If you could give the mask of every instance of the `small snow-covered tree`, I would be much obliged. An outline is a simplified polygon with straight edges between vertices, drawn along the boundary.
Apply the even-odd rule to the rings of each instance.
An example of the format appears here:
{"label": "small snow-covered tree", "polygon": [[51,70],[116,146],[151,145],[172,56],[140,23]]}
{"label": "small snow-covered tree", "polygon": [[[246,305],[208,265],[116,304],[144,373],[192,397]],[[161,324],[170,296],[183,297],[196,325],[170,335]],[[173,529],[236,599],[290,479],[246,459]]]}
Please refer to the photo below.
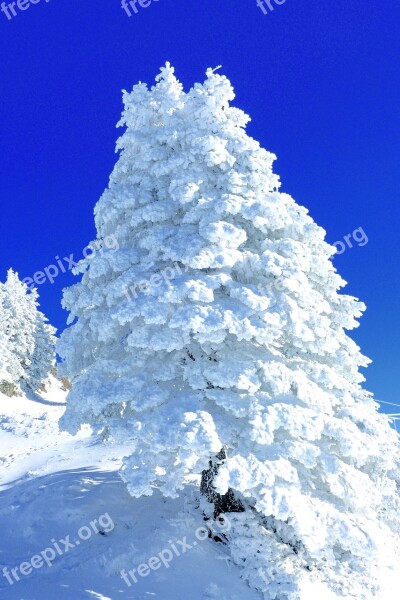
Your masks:
{"label": "small snow-covered tree", "polygon": [[303,582],[317,579],[349,598],[371,598],[379,587],[380,567],[394,561],[398,538],[398,498],[396,486],[399,449],[397,436],[369,393],[363,390],[359,367],[369,363],[345,331],[356,327],[364,305],[339,291],[345,284],[330,261],[335,250],[324,241],[325,233],[289,195],[279,192],[279,180],[271,168],[275,157],[246,134],[247,115],[229,104],[235,96],[228,80],[209,69],[204,85],[197,84],[186,94],[167,63],[151,90],[141,83],[124,95],[125,110],[120,124],[127,127],[117,144],[120,155],[107,188],[94,210],[99,244],[110,234],[117,238],[119,250],[91,255],[78,266],[82,281],[64,292],[64,303],[74,324],[64,332],[59,347],[66,374],[74,381],[62,425],[73,433],[85,422],[107,435],[132,445],[121,474],[133,496],[150,495],[156,488],[167,496],[176,496],[194,477],[200,482],[211,516],[231,507],[230,545],[233,558],[244,567],[245,577],[270,600],[299,599]]}
{"label": "small snow-covered tree", "polygon": [[[11,374],[15,369],[14,363],[16,359],[12,354],[9,347],[9,341],[5,334],[1,330],[1,316],[0,318],[0,392],[1,390],[1,385],[3,382],[7,384],[12,384],[12,378]],[[0,299],[2,292],[0,283]],[[1,298],[0,300],[0,307],[1,305]]]}
{"label": "small snow-covered tree", "polygon": [[35,391],[48,376],[55,361],[55,328],[48,324],[46,317],[38,309],[38,295],[36,289],[30,291],[14,271],[10,269],[5,283],[0,285],[0,341],[1,345],[0,370],[7,373],[13,383],[26,385]]}
{"label": "small snow-covered tree", "polygon": [[5,308],[6,304],[6,290],[4,284],[0,282],[0,383],[3,381],[8,383],[12,383],[12,373],[15,373],[18,369],[18,363],[17,358],[12,354],[10,346],[11,346],[8,335],[8,329],[6,323],[6,317],[9,315]]}

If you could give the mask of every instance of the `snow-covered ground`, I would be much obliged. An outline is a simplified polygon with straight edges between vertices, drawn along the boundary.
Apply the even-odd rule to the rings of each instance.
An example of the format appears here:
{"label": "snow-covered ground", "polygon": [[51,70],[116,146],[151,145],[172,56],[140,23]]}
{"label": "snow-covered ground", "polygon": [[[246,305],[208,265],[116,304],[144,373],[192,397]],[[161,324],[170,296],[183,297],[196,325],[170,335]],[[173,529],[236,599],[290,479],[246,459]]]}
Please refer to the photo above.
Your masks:
{"label": "snow-covered ground", "polygon": [[[240,569],[231,563],[224,546],[208,539],[201,541],[203,521],[190,505],[180,500],[168,501],[157,496],[138,500],[130,497],[117,473],[125,449],[96,443],[87,428],[74,437],[59,431],[57,422],[64,409],[66,393],[54,384],[50,392],[39,397],[22,397],[10,398],[0,395],[0,597],[9,600],[77,600],[81,599],[196,600],[215,598],[222,600],[260,600],[261,596],[249,588],[240,578]],[[151,556],[155,558],[152,569],[142,567],[140,576],[136,570],[141,563],[148,563]],[[127,585],[119,574],[123,568],[126,572]],[[137,583],[127,574],[131,570]]]}

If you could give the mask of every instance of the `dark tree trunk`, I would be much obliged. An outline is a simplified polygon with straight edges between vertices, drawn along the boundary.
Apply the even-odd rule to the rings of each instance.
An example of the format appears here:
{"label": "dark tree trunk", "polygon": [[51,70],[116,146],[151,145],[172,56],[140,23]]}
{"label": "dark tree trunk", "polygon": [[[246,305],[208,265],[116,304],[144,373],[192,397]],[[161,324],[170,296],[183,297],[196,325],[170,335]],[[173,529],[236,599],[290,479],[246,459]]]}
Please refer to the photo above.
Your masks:
{"label": "dark tree trunk", "polygon": [[244,507],[240,500],[235,498],[233,490],[229,488],[226,494],[220,495],[215,489],[213,483],[218,472],[226,457],[225,449],[222,449],[213,460],[209,461],[209,469],[202,471],[201,488],[201,492],[214,507],[214,519],[218,518],[218,516],[224,513],[235,512],[244,512]]}

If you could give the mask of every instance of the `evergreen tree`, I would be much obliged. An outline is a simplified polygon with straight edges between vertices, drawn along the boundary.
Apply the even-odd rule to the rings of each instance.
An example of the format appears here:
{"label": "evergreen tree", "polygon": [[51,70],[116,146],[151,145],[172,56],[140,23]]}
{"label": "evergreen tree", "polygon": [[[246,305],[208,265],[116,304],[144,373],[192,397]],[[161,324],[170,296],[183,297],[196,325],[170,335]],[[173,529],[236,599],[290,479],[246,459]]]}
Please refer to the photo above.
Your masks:
{"label": "evergreen tree", "polygon": [[38,309],[38,295],[36,290],[30,291],[26,285],[20,281],[17,274],[10,269],[5,283],[0,285],[0,340],[1,344],[0,365],[0,370],[6,373],[14,384],[25,385],[34,390],[47,378],[55,361],[55,329],[49,325],[45,316]]}
{"label": "evergreen tree", "polygon": [[121,473],[132,496],[151,495],[155,489],[172,498],[197,477],[205,498],[204,509],[211,518],[229,509],[233,527],[229,534],[232,557],[244,567],[244,576],[269,599],[300,599],[302,582],[318,578],[335,590],[355,599],[371,598],[379,586],[380,568],[394,561],[398,531],[396,478],[399,453],[397,436],[369,392],[363,391],[359,368],[369,363],[345,331],[355,328],[365,305],[339,291],[345,284],[330,260],[336,250],[324,241],[325,233],[289,195],[279,192],[280,182],[271,167],[275,158],[245,133],[248,116],[230,104],[235,95],[228,80],[209,69],[204,85],[197,84],[186,94],[167,63],[151,90],[141,83],[124,95],[125,108],[120,124],[127,127],[117,144],[120,155],[107,188],[94,210],[99,243],[110,234],[118,239],[119,251],[98,253],[79,263],[82,281],[64,292],[64,305],[74,323],[63,335],[58,349],[64,360],[64,372],[74,383],[61,424],[72,433],[88,422],[105,436],[132,444]]}
{"label": "evergreen tree", "polygon": [[[13,366],[14,358],[10,351],[8,339],[5,334],[5,333],[1,331],[2,324],[1,323],[1,316],[0,319],[0,381],[12,382],[11,372],[16,368]],[[0,299],[2,292],[0,283]],[[1,298],[0,300],[0,307],[1,305]]]}

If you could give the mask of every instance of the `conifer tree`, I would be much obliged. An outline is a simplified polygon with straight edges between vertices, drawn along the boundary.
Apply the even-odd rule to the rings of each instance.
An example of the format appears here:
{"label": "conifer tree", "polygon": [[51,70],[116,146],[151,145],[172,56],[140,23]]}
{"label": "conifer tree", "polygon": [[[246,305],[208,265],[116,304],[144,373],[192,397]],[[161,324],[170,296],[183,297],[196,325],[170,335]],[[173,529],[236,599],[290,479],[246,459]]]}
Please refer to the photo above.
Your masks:
{"label": "conifer tree", "polygon": [[370,394],[362,388],[363,377],[359,370],[369,362],[346,332],[356,327],[365,305],[340,291],[345,284],[331,262],[335,249],[325,242],[325,232],[313,222],[306,209],[280,190],[279,179],[271,168],[275,157],[245,133],[248,116],[230,104],[235,95],[228,80],[209,69],[206,81],[185,93],[168,63],[151,89],[141,83],[123,96],[125,107],[120,125],[127,127],[116,145],[120,154],[107,188],[94,210],[98,245],[109,234],[118,239],[119,251],[98,253],[79,263],[82,281],[64,292],[64,303],[74,324],[63,334],[59,347],[65,374],[74,380],[62,426],[74,433],[86,422],[106,436],[132,445],[121,474],[131,494],[138,497],[157,491],[174,498],[197,477],[206,501],[203,507],[210,518],[228,510],[233,525],[228,538],[233,559],[244,567],[244,577],[269,600],[299,600],[303,582],[316,579],[348,598],[371,598],[380,586],[380,567],[393,563],[398,541],[397,491],[398,439]]}
{"label": "conifer tree", "polygon": [[38,295],[36,289],[30,291],[14,271],[9,269],[5,283],[0,285],[0,359],[1,371],[7,373],[13,384],[27,386],[33,390],[37,389],[48,376],[55,362],[55,329],[49,325],[45,316],[38,309]]}

